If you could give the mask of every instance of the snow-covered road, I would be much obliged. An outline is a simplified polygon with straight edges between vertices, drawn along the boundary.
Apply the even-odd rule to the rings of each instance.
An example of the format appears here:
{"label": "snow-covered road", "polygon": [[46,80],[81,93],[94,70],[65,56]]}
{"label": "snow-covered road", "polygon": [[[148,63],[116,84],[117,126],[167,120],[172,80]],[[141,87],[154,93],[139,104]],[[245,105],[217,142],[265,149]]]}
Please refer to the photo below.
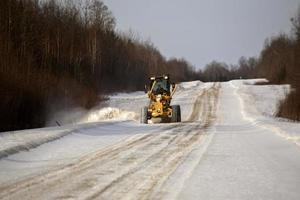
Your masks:
{"label": "snow-covered road", "polygon": [[244,106],[237,93],[237,90],[232,83],[223,83],[220,95],[220,106],[217,113],[218,119],[215,125],[215,130],[214,135],[205,153],[190,177],[186,181],[178,199],[268,199],[272,200],[281,199],[300,199],[300,147],[276,135],[276,132],[263,127],[261,123],[254,121],[245,114]]}
{"label": "snow-covered road", "polygon": [[[299,137],[295,132],[300,131],[300,127],[297,123],[281,122],[261,117],[260,112],[254,112],[253,106],[246,103],[256,103],[244,95],[248,89],[243,86],[242,81],[233,81],[225,83],[203,83],[197,82],[181,83],[174,99],[174,104],[180,104],[182,108],[183,123],[142,125],[135,121],[140,108],[148,101],[143,93],[121,94],[112,97],[108,103],[109,116],[116,114],[116,109],[121,109],[117,112],[119,117],[105,121],[65,127],[59,129],[55,128],[28,131],[0,134],[0,152],[9,149],[0,161],[0,199],[7,199],[300,199],[300,147],[292,140],[285,138],[286,134],[293,129],[293,137]],[[103,111],[90,113],[93,119],[103,119]],[[22,151],[28,142],[36,141],[34,146],[27,151]],[[278,129],[285,133],[283,137],[278,133]],[[281,124],[289,123],[289,129]],[[43,137],[39,133],[46,132]]]}

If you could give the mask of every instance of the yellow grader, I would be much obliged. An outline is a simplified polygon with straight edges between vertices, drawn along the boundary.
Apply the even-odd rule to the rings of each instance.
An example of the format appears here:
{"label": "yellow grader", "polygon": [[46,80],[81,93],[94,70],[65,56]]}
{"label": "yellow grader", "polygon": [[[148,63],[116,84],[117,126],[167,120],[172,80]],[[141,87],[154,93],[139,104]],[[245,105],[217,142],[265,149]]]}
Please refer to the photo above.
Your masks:
{"label": "yellow grader", "polygon": [[150,77],[150,85],[145,85],[145,92],[148,96],[150,100],[149,105],[142,108],[141,111],[141,123],[147,124],[149,119],[154,123],[163,122],[167,123],[174,122],[181,122],[181,111],[179,105],[170,105],[177,86],[173,83],[171,85],[168,75],[164,75],[157,77]]}

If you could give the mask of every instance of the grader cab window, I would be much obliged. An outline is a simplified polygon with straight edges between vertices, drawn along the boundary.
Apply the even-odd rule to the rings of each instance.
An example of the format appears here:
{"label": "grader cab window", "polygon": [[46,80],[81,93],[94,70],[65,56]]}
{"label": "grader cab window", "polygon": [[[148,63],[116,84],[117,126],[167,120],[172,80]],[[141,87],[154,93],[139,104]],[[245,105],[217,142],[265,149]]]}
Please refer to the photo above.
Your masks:
{"label": "grader cab window", "polygon": [[153,93],[156,94],[170,93],[170,82],[169,84],[168,80],[164,80],[165,79],[161,80],[156,80],[156,82],[154,84],[153,89]]}

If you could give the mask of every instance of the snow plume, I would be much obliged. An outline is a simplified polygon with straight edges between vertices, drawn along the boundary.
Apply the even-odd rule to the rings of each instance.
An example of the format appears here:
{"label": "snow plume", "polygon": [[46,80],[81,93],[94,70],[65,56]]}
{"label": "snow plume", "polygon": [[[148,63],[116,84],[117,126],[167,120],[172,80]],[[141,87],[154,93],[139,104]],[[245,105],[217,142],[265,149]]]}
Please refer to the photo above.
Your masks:
{"label": "snow plume", "polygon": [[99,110],[95,110],[90,112],[84,117],[82,121],[83,123],[88,122],[106,121],[109,120],[136,120],[138,117],[136,113],[134,112],[127,111],[120,109],[111,107],[107,107]]}
{"label": "snow plume", "polygon": [[84,109],[80,108],[71,108],[73,109],[67,109],[61,110],[58,112],[54,112],[52,113],[48,116],[48,120],[46,126],[53,126],[71,124],[76,124],[80,123],[81,119],[85,117],[86,116],[88,111]]}
{"label": "snow plume", "polygon": [[123,110],[118,108],[110,107],[106,107],[104,108],[99,108],[88,111],[83,109],[79,109],[79,108],[67,111],[62,111],[58,113],[57,113],[50,118],[52,119],[48,121],[47,126],[53,126],[71,124],[78,124],[85,123],[102,121],[115,120],[122,120],[120,121],[129,120],[138,120],[138,116],[137,113]]}

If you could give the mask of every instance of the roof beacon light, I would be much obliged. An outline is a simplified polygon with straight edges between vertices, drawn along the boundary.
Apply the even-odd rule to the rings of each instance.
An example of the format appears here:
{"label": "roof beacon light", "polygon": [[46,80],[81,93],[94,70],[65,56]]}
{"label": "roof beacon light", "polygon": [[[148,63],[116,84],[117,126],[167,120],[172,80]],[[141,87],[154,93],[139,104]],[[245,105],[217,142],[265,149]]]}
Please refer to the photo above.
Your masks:
{"label": "roof beacon light", "polygon": [[151,77],[150,80],[155,80],[155,77]]}
{"label": "roof beacon light", "polygon": [[166,79],[170,78],[168,76],[164,76],[164,79],[168,80]]}

